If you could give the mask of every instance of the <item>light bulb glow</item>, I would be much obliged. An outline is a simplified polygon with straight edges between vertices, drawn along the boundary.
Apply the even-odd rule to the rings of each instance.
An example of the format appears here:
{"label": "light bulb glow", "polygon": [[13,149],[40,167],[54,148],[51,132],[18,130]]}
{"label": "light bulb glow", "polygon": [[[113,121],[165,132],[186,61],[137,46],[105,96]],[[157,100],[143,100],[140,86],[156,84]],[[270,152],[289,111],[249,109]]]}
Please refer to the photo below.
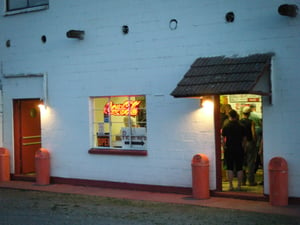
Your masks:
{"label": "light bulb glow", "polygon": [[46,106],[43,104],[39,104],[38,106],[40,110],[40,111],[42,114],[46,112]]}

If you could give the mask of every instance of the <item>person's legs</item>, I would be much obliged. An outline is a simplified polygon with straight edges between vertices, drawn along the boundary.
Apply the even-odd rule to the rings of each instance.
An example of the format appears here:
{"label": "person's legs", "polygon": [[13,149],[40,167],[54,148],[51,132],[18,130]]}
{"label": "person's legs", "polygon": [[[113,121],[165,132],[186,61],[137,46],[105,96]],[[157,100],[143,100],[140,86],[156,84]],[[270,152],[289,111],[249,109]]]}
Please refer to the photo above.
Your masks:
{"label": "person's legs", "polygon": [[248,144],[247,148],[248,154],[247,161],[248,159],[247,165],[248,163],[248,181],[250,186],[256,185],[255,178],[255,167],[256,163],[257,153],[255,142],[252,142],[254,141],[246,143]]}
{"label": "person's legs", "polygon": [[226,156],[225,160],[226,160],[227,176],[227,177],[229,184],[229,191],[233,190],[233,182],[234,174],[233,170],[234,168],[234,164],[233,155],[227,153]]}
{"label": "person's legs", "polygon": [[242,185],[246,185],[247,181],[248,168],[247,163],[248,159],[247,161],[247,152],[245,152],[244,155],[244,159],[243,170],[243,174]]}
{"label": "person's legs", "polygon": [[241,188],[243,181],[244,173],[243,169],[244,161],[244,155],[242,150],[240,153],[240,156],[239,154],[237,159],[236,157],[236,167],[237,171],[238,185],[237,190],[240,191],[241,189]]}
{"label": "person's legs", "polygon": [[233,190],[233,180],[234,174],[232,170],[227,170],[227,175],[229,183],[229,190]]}
{"label": "person's legs", "polygon": [[238,184],[238,190],[241,190],[241,186],[243,182],[243,180],[244,172],[241,170],[237,172]]}

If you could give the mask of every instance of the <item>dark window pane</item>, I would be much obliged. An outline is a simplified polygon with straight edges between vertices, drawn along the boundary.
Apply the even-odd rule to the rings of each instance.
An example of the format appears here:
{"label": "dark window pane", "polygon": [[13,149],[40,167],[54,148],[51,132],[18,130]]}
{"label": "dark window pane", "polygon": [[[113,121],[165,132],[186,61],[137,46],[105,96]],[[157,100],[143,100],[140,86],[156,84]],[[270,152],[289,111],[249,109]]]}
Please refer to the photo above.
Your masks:
{"label": "dark window pane", "polygon": [[7,0],[7,10],[10,11],[21,9],[33,7],[45,5],[47,5],[49,4],[49,0]]}
{"label": "dark window pane", "polygon": [[50,0],[29,0],[29,7],[39,6],[43,5],[47,5],[49,1]]}
{"label": "dark window pane", "polygon": [[7,3],[8,11],[13,10],[25,8],[27,7],[27,0],[8,0]]}

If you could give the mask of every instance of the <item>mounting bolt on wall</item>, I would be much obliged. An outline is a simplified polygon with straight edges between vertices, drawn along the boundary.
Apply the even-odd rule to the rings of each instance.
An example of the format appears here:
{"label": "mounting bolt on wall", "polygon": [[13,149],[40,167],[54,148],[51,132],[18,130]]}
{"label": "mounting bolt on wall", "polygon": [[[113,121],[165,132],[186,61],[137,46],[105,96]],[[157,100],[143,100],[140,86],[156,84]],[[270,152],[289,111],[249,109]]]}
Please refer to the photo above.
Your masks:
{"label": "mounting bolt on wall", "polygon": [[227,12],[225,16],[226,22],[230,23],[234,22],[235,16],[233,12],[228,12],[228,14]]}
{"label": "mounting bolt on wall", "polygon": [[122,28],[122,32],[124,35],[129,33],[129,29],[128,25],[123,25]]}
{"label": "mounting bolt on wall", "polygon": [[44,35],[42,35],[41,38],[42,43],[46,43],[47,41],[47,37]]}
{"label": "mounting bolt on wall", "polygon": [[177,29],[178,21],[175,19],[171,19],[169,23],[169,26],[170,30],[176,30]]}
{"label": "mounting bolt on wall", "polygon": [[11,47],[11,41],[9,40],[6,41],[6,46],[7,48]]}

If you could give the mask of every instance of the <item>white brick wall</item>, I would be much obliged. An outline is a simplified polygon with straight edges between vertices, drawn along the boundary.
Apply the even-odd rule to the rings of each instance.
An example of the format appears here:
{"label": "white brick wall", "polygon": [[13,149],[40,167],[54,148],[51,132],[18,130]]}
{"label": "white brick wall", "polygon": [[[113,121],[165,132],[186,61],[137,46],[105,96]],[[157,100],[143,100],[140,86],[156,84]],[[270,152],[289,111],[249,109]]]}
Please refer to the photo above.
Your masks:
{"label": "white brick wall", "polygon": [[[190,163],[193,155],[199,152],[206,153],[211,160],[210,177],[210,188],[215,190],[215,156],[212,118],[207,119],[199,114],[199,101],[194,99],[174,99],[169,95],[189,67],[197,57],[232,55],[244,56],[249,54],[275,52],[273,67],[273,105],[264,102],[265,170],[267,170],[267,162],[274,156],[284,156],[289,164],[289,190],[290,196],[300,197],[300,192],[297,188],[300,184],[300,169],[298,165],[299,125],[298,113],[300,109],[297,105],[299,93],[300,16],[294,18],[282,17],[277,12],[277,7],[285,1],[240,0],[236,1],[193,0],[185,1],[178,0],[128,1],[122,0],[102,1],[96,0],[87,2],[82,0],[50,0],[49,10],[11,16],[0,16],[0,58],[2,65],[2,73],[7,74],[48,72],[49,85],[49,116],[42,118],[43,145],[51,151],[53,176],[163,185],[191,187],[191,172]],[[89,96],[125,95],[123,94],[145,94],[147,98],[148,134],[149,145],[147,157],[133,157],[98,155],[91,155],[87,153],[90,146],[89,122]],[[4,145],[12,150],[12,98],[40,97],[42,93],[33,80],[25,81],[25,89],[21,81],[13,81],[2,78],[4,101]],[[83,41],[67,39],[65,34],[69,29],[81,29],[87,33]],[[233,11],[236,17],[234,23],[226,23],[224,17],[228,11]],[[169,30],[169,22],[173,18],[179,22],[176,30]],[[123,35],[121,29],[122,25],[129,25],[129,35]],[[40,39],[42,35],[46,35],[47,41],[44,45]],[[5,48],[5,42],[11,39],[11,48]],[[299,1],[293,0],[287,2],[300,6]],[[267,184],[264,192],[269,193]],[[20,82],[18,88],[15,82]]]}

